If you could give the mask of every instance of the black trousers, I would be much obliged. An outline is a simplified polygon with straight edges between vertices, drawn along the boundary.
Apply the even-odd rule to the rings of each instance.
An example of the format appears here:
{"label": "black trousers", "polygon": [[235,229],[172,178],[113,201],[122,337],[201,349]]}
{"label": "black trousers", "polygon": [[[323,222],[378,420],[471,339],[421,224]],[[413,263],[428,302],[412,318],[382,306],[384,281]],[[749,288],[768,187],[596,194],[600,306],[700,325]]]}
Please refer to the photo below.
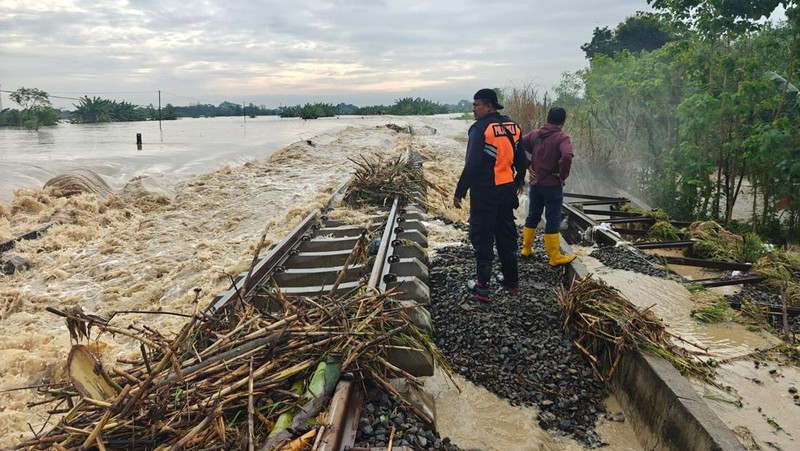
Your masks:
{"label": "black trousers", "polygon": [[491,274],[491,265],[494,258],[494,247],[496,247],[506,285],[515,286],[518,282],[517,255],[517,229],[514,219],[514,209],[519,205],[514,182],[498,186],[470,189],[470,198],[469,238],[474,250],[477,266],[477,272],[478,282],[488,285]]}

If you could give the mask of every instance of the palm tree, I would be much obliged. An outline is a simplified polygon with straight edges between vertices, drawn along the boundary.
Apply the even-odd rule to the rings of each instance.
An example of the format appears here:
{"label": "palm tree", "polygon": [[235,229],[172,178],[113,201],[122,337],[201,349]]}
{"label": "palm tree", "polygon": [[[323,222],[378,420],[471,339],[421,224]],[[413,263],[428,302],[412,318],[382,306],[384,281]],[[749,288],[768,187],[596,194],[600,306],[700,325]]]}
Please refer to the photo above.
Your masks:
{"label": "palm tree", "polygon": [[90,123],[107,122],[111,121],[113,106],[111,101],[97,97],[91,98],[87,95],[79,99],[81,105],[73,105],[77,108],[73,113],[73,122],[84,123]]}

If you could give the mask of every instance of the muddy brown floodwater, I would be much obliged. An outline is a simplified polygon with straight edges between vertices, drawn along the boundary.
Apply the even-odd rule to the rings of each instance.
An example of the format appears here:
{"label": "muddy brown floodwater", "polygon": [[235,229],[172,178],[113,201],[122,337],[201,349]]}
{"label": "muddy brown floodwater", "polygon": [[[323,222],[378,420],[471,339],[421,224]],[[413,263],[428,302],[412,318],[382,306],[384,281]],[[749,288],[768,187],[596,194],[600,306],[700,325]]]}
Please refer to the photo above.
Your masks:
{"label": "muddy brown floodwater", "polygon": [[[115,315],[112,324],[119,327],[147,325],[168,335],[177,331],[184,321],[157,312],[189,313],[206,306],[215,295],[228,287],[229,277],[247,270],[261,234],[265,232],[268,244],[279,240],[311,211],[322,207],[332,192],[356,169],[350,158],[362,156],[394,157],[411,148],[420,152],[425,159],[425,175],[443,190],[429,190],[430,214],[465,222],[467,212],[450,207],[452,191],[462,166],[468,122],[442,117],[399,117],[381,116],[304,138],[270,155],[220,166],[199,176],[170,171],[148,174],[132,171],[130,180],[109,183],[115,193],[105,200],[89,194],[60,199],[41,189],[20,189],[9,203],[0,204],[0,242],[28,231],[43,223],[56,222],[41,239],[19,243],[12,253],[29,260],[33,268],[10,276],[0,275],[0,415],[0,447],[12,447],[58,418],[48,417],[45,406],[28,406],[43,399],[32,386],[66,380],[65,365],[71,344],[64,320],[45,311],[47,307],[62,309],[76,306],[105,318],[118,311],[148,311],[153,313],[127,313]],[[463,381],[460,396],[434,377],[429,382],[439,404],[440,429],[462,448],[517,450],[536,449],[582,449],[579,445],[549,436],[538,427],[533,410],[515,407]],[[138,346],[124,337],[104,335],[92,343],[106,367],[114,366],[117,359],[138,357]],[[600,424],[600,437],[612,444],[612,449],[639,449],[625,423]],[[430,240],[432,246],[461,239],[460,234],[442,225],[438,242],[435,229]],[[170,179],[169,189],[149,190],[148,178]],[[194,288],[202,289],[196,306]],[[159,164],[151,164],[149,169],[158,171]]]}
{"label": "muddy brown floodwater", "polygon": [[[669,331],[688,341],[708,349],[698,358],[720,362],[715,380],[727,390],[721,390],[696,380],[691,381],[697,392],[706,403],[749,449],[768,449],[787,450],[800,449],[800,445],[793,434],[800,429],[800,407],[796,402],[796,393],[800,386],[800,372],[796,366],[784,364],[784,358],[777,352],[767,357],[760,357],[760,352],[772,350],[783,343],[780,339],[763,330],[750,330],[744,325],[734,322],[705,324],[697,322],[690,314],[697,305],[684,285],[674,281],[624,270],[610,269],[589,255],[591,248],[573,247],[589,271],[620,291],[626,298],[641,308],[650,308],[665,324]],[[671,269],[682,275],[696,278],[709,277],[698,273],[696,268],[671,265]],[[722,296],[736,287],[709,288],[708,295]],[[694,352],[700,349],[678,340],[675,344]]]}

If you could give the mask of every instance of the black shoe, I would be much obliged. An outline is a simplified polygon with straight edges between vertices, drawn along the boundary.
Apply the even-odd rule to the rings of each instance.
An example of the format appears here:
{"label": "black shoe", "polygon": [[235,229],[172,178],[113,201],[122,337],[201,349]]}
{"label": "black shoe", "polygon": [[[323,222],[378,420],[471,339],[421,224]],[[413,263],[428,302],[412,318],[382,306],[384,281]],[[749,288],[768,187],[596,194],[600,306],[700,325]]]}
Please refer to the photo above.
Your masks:
{"label": "black shoe", "polygon": [[474,280],[468,280],[467,283],[467,288],[469,292],[473,294],[476,300],[484,302],[488,301],[491,294],[491,290],[483,284]]}

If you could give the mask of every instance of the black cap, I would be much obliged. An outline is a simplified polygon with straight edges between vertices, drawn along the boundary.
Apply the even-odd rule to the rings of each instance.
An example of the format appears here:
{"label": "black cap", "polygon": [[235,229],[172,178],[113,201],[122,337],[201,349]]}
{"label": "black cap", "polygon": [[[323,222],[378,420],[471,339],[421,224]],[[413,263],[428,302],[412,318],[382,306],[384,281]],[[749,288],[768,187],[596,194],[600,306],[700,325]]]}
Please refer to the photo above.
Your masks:
{"label": "black cap", "polygon": [[476,92],[473,99],[476,100],[483,100],[491,102],[494,108],[498,110],[502,109],[505,107],[498,102],[497,94],[493,89],[484,88]]}

